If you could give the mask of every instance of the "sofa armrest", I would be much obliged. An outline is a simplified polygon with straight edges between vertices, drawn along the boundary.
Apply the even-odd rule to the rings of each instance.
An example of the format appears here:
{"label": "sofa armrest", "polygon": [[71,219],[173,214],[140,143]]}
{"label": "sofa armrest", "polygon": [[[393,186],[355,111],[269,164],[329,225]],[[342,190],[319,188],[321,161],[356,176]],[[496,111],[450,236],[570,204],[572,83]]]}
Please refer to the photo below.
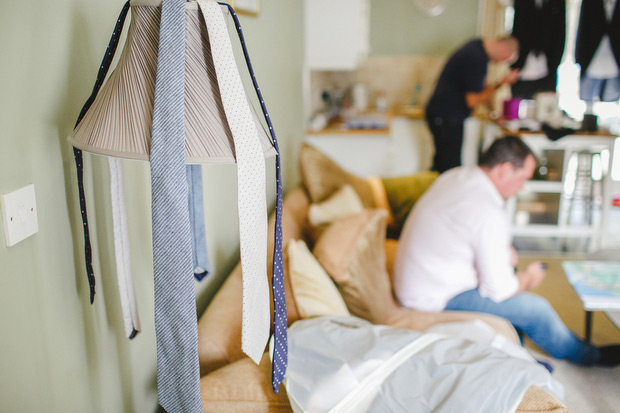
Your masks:
{"label": "sofa armrest", "polygon": [[198,321],[198,345],[201,376],[217,369],[231,362],[246,357],[241,349],[242,297],[242,284],[241,267],[239,263],[226,280],[205,311]]}
{"label": "sofa armrest", "polygon": [[238,360],[206,375],[201,378],[201,393],[203,412],[216,412],[239,413],[251,412],[256,413],[287,413],[292,412],[285,388],[281,384],[278,394],[274,394],[271,383],[271,363],[266,352],[258,366],[249,358]]}
{"label": "sofa armrest", "polygon": [[570,413],[570,411],[564,404],[551,394],[536,386],[530,386],[527,390],[522,400],[517,409],[516,413]]}

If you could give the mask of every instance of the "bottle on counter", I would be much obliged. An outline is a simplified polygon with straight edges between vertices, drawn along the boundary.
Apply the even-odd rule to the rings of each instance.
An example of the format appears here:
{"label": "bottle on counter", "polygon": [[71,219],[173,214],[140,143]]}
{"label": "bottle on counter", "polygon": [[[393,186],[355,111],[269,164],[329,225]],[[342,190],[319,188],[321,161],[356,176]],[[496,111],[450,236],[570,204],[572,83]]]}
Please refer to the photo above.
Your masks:
{"label": "bottle on counter", "polygon": [[386,92],[382,90],[377,92],[375,105],[376,103],[376,111],[379,112],[386,112],[387,110],[387,101]]}
{"label": "bottle on counter", "polygon": [[422,90],[422,85],[419,83],[417,83],[414,88],[413,94],[410,102],[411,106],[416,107],[420,106]]}
{"label": "bottle on counter", "polygon": [[357,113],[363,113],[367,111],[368,107],[368,96],[367,89],[365,85],[361,83],[355,83],[352,88],[352,102],[353,106]]}

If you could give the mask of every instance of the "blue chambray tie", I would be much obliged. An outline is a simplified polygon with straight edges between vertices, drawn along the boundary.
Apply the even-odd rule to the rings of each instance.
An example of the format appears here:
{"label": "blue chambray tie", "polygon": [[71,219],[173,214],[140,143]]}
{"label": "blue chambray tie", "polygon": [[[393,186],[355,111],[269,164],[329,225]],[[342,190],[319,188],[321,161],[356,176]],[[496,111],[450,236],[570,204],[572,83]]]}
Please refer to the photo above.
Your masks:
{"label": "blue chambray tie", "polygon": [[157,350],[157,377],[159,402],[167,412],[201,412],[200,381],[198,351],[197,320],[193,279],[193,264],[186,169],[184,94],[185,48],[185,0],[163,0],[162,7],[150,157],[151,167],[154,283],[155,289],[155,319]]}
{"label": "blue chambray tie", "polygon": [[198,281],[202,281],[210,272],[210,263],[208,259],[206,240],[202,179],[202,165],[187,165],[186,168],[189,196],[188,201],[189,205],[192,240],[194,276]]}
{"label": "blue chambray tie", "polygon": [[247,66],[265,118],[276,152],[276,178],[277,192],[275,218],[272,287],[274,310],[273,324],[274,328],[274,346],[272,358],[272,385],[274,392],[278,393],[279,385],[282,381],[286,371],[288,361],[287,324],[287,311],[284,285],[282,251],[282,188],[280,151],[278,145],[275,132],[254,73],[239,20],[231,6],[226,4],[233,18],[235,26],[242,48]]}

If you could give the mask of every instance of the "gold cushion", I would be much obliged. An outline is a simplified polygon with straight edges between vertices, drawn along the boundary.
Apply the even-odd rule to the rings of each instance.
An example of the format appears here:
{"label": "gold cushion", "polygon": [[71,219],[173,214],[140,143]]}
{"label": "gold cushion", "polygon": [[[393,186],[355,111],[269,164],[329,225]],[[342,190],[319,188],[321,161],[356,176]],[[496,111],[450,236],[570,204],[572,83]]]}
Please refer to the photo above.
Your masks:
{"label": "gold cushion", "polygon": [[304,241],[298,240],[290,240],[287,247],[289,266],[289,275],[293,298],[300,317],[306,318],[324,315],[350,315],[345,303],[333,282],[307,247]]}
{"label": "gold cushion", "polygon": [[389,318],[391,313],[396,309],[387,272],[384,247],[387,211],[379,209],[366,211],[334,222],[326,229],[318,240],[313,251],[314,255],[336,284],[350,312],[354,315],[365,319],[377,324],[384,324]]}
{"label": "gold cushion", "polygon": [[390,178],[382,178],[383,183],[393,218],[393,223],[389,228],[396,231],[396,235],[400,232],[409,213],[414,205],[421,196],[430,186],[439,175],[436,171],[425,171],[412,175]]}

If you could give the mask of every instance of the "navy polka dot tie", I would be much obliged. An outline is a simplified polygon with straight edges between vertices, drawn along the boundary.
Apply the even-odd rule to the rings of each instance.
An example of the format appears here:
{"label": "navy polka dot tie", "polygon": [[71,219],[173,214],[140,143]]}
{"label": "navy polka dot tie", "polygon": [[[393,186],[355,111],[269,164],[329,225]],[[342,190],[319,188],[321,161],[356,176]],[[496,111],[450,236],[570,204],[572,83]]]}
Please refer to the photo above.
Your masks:
{"label": "navy polka dot tie", "polygon": [[276,159],[276,177],[277,193],[275,217],[275,227],[273,261],[272,291],[274,307],[273,321],[274,335],[274,348],[272,358],[272,384],[274,392],[278,394],[278,388],[284,377],[288,363],[287,320],[287,312],[284,287],[282,253],[282,186],[280,153],[274,129],[266,107],[252,67],[241,27],[238,18],[231,7],[227,5],[234,20],[236,29],[241,43],[248,70],[260,102],[261,108],[265,117],[274,146],[277,152]]}

